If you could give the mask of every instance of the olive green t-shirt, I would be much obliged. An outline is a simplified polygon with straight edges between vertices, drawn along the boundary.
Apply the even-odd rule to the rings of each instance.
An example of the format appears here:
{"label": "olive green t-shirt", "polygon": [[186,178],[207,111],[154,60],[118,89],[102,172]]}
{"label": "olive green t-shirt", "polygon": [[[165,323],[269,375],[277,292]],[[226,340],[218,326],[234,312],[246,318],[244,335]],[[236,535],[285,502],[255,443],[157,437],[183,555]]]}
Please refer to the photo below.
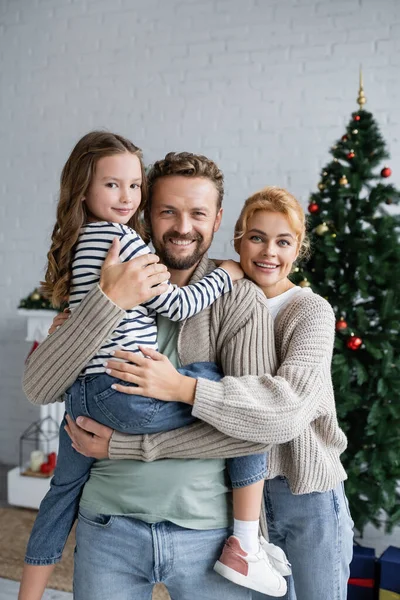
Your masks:
{"label": "olive green t-shirt", "polygon": [[[195,529],[214,529],[228,526],[231,521],[231,496],[226,482],[225,460],[206,460],[162,460],[151,463],[128,460],[104,460],[96,461],[92,467],[90,477],[84,487],[80,503],[83,508],[96,513],[131,516],[149,523],[164,521],[170,521],[180,526]],[[179,366],[177,344],[179,325],[163,317],[157,317],[159,351],[168,357],[175,367]]]}

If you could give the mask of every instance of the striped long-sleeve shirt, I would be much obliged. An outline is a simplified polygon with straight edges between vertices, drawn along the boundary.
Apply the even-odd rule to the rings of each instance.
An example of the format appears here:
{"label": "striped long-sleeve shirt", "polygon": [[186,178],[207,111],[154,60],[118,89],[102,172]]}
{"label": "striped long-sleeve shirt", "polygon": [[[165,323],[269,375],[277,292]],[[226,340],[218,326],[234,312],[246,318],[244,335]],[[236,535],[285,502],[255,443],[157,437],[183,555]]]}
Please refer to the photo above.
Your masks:
{"label": "striped long-sleeve shirt", "polygon": [[[126,311],[124,318],[84,369],[83,374],[101,373],[105,371],[103,364],[110,356],[110,350],[122,349],[139,353],[138,344],[157,350],[156,312],[174,321],[182,321],[200,312],[211,305],[219,297],[232,289],[232,282],[228,273],[219,267],[200,281],[181,288],[170,283],[167,292],[131,309]],[[137,233],[126,225],[104,222],[87,223],[82,229],[77,244],[72,265],[72,277],[69,301],[70,310],[75,309],[88,292],[99,282],[101,267],[112,242],[115,237],[119,237],[121,243],[120,258],[122,262],[151,252],[149,248]]]}

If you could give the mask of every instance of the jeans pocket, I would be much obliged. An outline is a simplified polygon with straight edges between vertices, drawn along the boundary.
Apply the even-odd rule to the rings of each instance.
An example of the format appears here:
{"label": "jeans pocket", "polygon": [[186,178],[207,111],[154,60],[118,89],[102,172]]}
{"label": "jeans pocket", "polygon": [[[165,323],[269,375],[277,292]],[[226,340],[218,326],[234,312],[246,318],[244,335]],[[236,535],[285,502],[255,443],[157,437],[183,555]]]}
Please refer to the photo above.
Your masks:
{"label": "jeans pocket", "polygon": [[97,513],[93,513],[85,509],[79,508],[79,519],[85,523],[91,526],[102,528],[106,528],[110,527],[115,518],[115,515],[110,515]]}
{"label": "jeans pocket", "polygon": [[341,485],[343,496],[343,498],[346,509],[348,516],[352,519],[350,511],[348,499],[346,495],[344,482],[342,480]]}
{"label": "jeans pocket", "polygon": [[73,412],[72,407],[72,396],[69,392],[65,392],[63,398],[65,405],[65,409],[68,415],[70,415],[75,422],[76,418]]}
{"label": "jeans pocket", "polygon": [[[159,405],[158,401],[138,395],[125,394],[109,387],[107,389],[93,396],[93,400],[97,408],[103,414],[113,427],[120,431],[131,430],[149,424],[152,420],[156,412]],[[132,388],[132,384],[127,384],[119,380],[119,384]]]}

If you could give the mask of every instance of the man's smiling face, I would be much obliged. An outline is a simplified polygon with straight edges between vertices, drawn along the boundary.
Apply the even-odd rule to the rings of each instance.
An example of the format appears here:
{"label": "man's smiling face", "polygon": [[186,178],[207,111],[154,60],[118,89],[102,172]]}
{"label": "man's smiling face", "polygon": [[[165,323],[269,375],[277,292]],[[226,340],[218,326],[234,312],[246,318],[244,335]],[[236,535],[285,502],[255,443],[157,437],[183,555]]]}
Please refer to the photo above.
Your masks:
{"label": "man's smiling face", "polygon": [[150,215],[152,234],[152,241],[156,252],[162,261],[169,269],[186,270],[196,265],[212,243],[214,233],[219,229],[222,216],[222,209],[218,209],[218,192],[213,182],[206,178],[200,177],[187,177],[180,175],[170,175],[159,179],[155,182],[152,192]]}

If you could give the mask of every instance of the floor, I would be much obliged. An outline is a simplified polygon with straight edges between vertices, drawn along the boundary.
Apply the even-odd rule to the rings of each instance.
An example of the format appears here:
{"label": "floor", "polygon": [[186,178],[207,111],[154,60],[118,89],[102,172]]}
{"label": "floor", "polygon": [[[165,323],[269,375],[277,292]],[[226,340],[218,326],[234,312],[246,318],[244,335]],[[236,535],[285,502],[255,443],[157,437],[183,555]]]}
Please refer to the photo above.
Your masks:
{"label": "floor", "polygon": [[[400,527],[396,528],[391,535],[385,535],[379,530],[369,525],[365,530],[363,539],[356,538],[363,546],[375,547],[377,557],[390,545],[400,547]],[[0,600],[16,600],[18,595],[19,583],[17,582],[0,578]],[[6,481],[6,476],[7,472],[10,467],[0,464],[0,507],[7,506]],[[72,594],[53,590],[47,590],[42,600],[72,600]]]}
{"label": "floor", "polygon": [[[4,579],[0,577],[0,600],[17,600],[19,587],[19,582]],[[7,506],[7,497],[6,480],[7,472],[10,467],[5,465],[0,464],[0,507],[3,507]],[[57,591],[55,590],[47,590],[42,600],[72,600],[73,597],[71,593]]]}

